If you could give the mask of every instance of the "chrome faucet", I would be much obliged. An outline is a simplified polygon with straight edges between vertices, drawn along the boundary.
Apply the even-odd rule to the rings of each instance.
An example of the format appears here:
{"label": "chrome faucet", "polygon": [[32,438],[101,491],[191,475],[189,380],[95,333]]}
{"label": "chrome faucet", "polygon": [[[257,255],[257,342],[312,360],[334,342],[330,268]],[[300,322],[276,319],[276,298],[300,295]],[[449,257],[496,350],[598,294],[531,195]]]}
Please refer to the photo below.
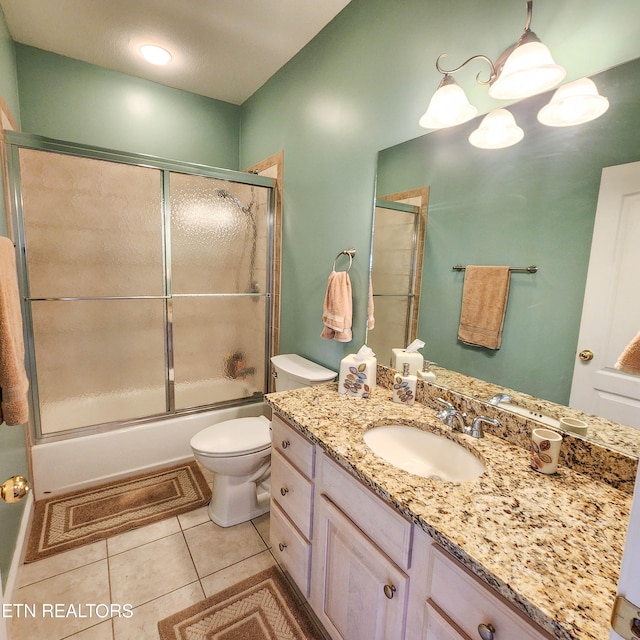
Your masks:
{"label": "chrome faucet", "polygon": [[489,404],[494,406],[498,406],[502,402],[512,403],[513,401],[512,397],[507,394],[503,393],[498,393],[489,400]]}
{"label": "chrome faucet", "polygon": [[475,418],[472,423],[470,427],[468,427],[468,431],[465,431],[467,434],[475,438],[480,438],[484,437],[484,431],[483,433],[482,423],[485,422],[493,425],[497,427],[501,427],[501,424],[499,420],[484,415],[480,415]]}
{"label": "chrome faucet", "polygon": [[[466,414],[460,412],[450,403],[441,398],[435,398],[439,403],[443,404],[445,408],[440,411],[436,414],[436,417],[441,420],[454,431],[458,431],[462,433],[466,433],[468,428],[465,421]],[[457,425],[453,423],[455,419]]]}
{"label": "chrome faucet", "polygon": [[480,438],[484,437],[484,432],[482,426],[483,421],[498,427],[502,427],[499,420],[483,415],[478,416],[472,421],[471,425],[467,425],[465,421],[466,415],[458,410],[449,402],[441,398],[435,400],[445,407],[437,413],[436,417],[441,420],[454,431],[460,432],[475,438]]}

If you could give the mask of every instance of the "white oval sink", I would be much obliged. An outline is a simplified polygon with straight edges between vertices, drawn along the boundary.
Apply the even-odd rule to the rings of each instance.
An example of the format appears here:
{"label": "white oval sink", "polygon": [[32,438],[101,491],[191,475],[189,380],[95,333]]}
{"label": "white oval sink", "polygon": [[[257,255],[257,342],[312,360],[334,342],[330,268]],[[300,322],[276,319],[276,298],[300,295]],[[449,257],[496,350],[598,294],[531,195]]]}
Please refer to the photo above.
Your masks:
{"label": "white oval sink", "polygon": [[377,455],[398,468],[423,477],[449,481],[463,481],[474,480],[485,471],[485,466],[473,453],[447,437],[406,425],[385,425],[373,428],[365,433],[363,437],[365,442]]}

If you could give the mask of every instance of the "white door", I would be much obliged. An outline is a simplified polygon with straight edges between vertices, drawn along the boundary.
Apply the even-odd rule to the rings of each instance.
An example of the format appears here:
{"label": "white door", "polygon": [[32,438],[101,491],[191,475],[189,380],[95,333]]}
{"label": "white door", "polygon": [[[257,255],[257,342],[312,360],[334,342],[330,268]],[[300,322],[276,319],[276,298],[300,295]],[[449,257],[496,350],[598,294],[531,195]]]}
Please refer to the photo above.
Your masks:
{"label": "white door", "polygon": [[[640,573],[640,473],[636,478],[635,489],[625,547],[617,592],[627,600],[634,605],[630,615],[621,618],[617,621],[625,635],[620,635],[613,630],[610,634],[610,640],[618,640],[622,638],[635,637],[629,633],[629,629],[634,625],[634,617],[639,615],[640,607],[640,581],[638,577]],[[627,609],[626,614],[630,613]]]}
{"label": "white door", "polygon": [[614,368],[616,361],[630,341],[640,332],[640,162],[603,168],[593,237],[570,401],[571,407],[632,426],[640,428],[640,376],[623,373]]}
{"label": "white door", "polygon": [[[4,615],[0,615],[0,640],[7,640],[6,620]],[[3,607],[4,603],[4,599],[3,592],[1,586],[2,582],[1,581],[1,573],[0,576],[0,610],[4,611]]]}

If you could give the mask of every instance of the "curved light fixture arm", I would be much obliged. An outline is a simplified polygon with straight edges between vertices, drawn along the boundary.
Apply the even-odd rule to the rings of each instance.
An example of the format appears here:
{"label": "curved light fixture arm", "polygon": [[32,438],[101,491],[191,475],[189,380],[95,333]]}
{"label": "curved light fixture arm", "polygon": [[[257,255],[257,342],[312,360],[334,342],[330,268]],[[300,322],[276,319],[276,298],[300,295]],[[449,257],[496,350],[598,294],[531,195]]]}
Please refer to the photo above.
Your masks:
{"label": "curved light fixture arm", "polygon": [[527,0],[526,5],[526,9],[527,13],[525,25],[523,32],[526,32],[530,30],[530,28],[532,17],[532,6],[533,0]]}
{"label": "curved light fixture arm", "polygon": [[495,63],[485,55],[474,55],[457,67],[450,70],[443,69],[440,64],[440,60],[448,55],[445,53],[441,54],[436,61],[436,67],[438,71],[444,75],[450,75],[455,73],[463,68],[469,63],[477,59],[485,61],[490,66],[490,76],[488,80],[482,80],[479,73],[476,77],[477,83],[485,85],[492,84],[501,71],[508,56],[521,44],[525,41],[540,41],[530,29],[532,18],[532,8],[533,0],[526,0],[526,19],[522,34],[516,43],[503,52]]}
{"label": "curved light fixture arm", "polygon": [[490,84],[494,79],[496,75],[496,71],[493,62],[487,56],[479,54],[471,57],[454,69],[448,70],[443,69],[440,64],[440,60],[449,54],[443,53],[438,58],[436,61],[436,67],[439,72],[445,75],[450,75],[459,71],[469,63],[477,59],[485,61],[490,66],[490,76],[488,80],[482,80],[480,77],[480,72],[476,77],[476,81],[480,84]]}

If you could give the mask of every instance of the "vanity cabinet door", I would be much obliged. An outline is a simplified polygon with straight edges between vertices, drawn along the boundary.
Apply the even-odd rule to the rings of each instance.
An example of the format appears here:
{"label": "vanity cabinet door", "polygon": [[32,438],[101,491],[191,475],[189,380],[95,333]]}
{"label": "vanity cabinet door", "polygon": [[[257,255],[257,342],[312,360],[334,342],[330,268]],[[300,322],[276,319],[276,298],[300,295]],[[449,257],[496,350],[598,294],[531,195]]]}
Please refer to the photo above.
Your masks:
{"label": "vanity cabinet door", "polygon": [[312,587],[312,606],[319,619],[334,640],[403,640],[404,634],[409,582],[408,576],[356,527],[325,495],[317,501],[317,528],[314,540]]}

